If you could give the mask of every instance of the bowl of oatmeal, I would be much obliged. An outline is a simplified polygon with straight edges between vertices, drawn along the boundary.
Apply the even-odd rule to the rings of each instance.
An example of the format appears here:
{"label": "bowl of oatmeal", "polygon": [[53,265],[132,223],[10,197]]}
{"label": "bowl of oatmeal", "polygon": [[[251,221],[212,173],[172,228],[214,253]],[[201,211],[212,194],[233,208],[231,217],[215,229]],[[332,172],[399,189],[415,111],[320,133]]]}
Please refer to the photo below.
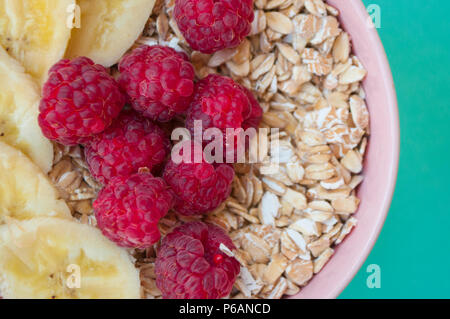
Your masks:
{"label": "bowl of oatmeal", "polygon": [[[386,217],[395,185],[399,152],[399,129],[396,96],[388,62],[376,30],[371,26],[369,17],[361,0],[342,1],[302,0],[258,0],[253,2],[255,17],[250,34],[238,47],[219,51],[213,54],[203,54],[188,47],[173,24],[163,22],[173,20],[173,3],[169,1],[152,15],[147,33],[138,40],[138,44],[163,44],[185,51],[192,61],[198,78],[203,78],[214,72],[229,77],[252,91],[263,109],[261,128],[278,129],[269,135],[269,140],[279,140],[278,149],[268,151],[268,157],[278,162],[281,169],[271,173],[262,163],[234,164],[235,176],[231,195],[219,208],[199,219],[218,225],[226,230],[236,247],[233,251],[223,250],[224,254],[235,257],[242,265],[230,298],[336,298],[351,280],[366,259],[376,240]],[[160,298],[160,292],[154,289],[154,280],[145,274],[156,256],[154,250],[138,255],[138,266],[143,269],[146,297]],[[192,220],[170,214],[160,222],[163,236],[175,226]],[[258,148],[266,147],[257,140]]]}
{"label": "bowl of oatmeal", "polygon": [[[4,71],[5,94],[22,94],[24,86],[30,92],[29,105],[39,105],[39,126],[25,132],[28,147],[19,146],[15,133],[28,117],[10,117],[8,112],[0,113],[6,132],[0,132],[0,162],[8,173],[0,176],[1,185],[17,185],[16,189],[0,188],[4,212],[10,213],[0,224],[0,252],[0,270],[10,269],[1,286],[2,297],[51,298],[198,298],[269,299],[292,298],[336,298],[364,263],[378,236],[388,211],[395,185],[399,153],[399,125],[394,85],[384,50],[362,2],[358,0],[214,0],[216,14],[227,6],[228,14],[216,17],[214,24],[204,20],[207,7],[197,4],[198,21],[188,19],[194,1],[182,0],[127,1],[139,5],[135,7],[122,6],[120,0],[112,10],[104,0],[92,7],[90,2],[79,1],[83,28],[59,25],[54,45],[55,56],[43,61],[40,69],[45,70],[53,64],[41,98],[38,87],[24,72],[30,72],[41,84],[47,73],[35,70],[33,59],[40,55],[22,56],[20,51],[29,44],[10,37],[8,28],[0,28],[0,40],[6,39],[6,50],[0,49],[0,66]],[[196,130],[191,123],[200,118],[213,123],[212,129],[233,127],[251,129],[255,135],[244,144],[249,147],[245,161],[236,163],[234,153],[226,163],[176,163],[168,154],[176,146],[167,139],[178,129]],[[32,265],[45,271],[43,285],[34,290],[18,266],[22,257],[39,251],[55,260],[52,265],[69,262],[64,252],[85,249],[89,262],[79,265],[82,273],[94,262],[116,268],[114,281],[100,266],[95,274],[99,284],[93,291],[64,283],[51,266]],[[15,243],[20,242],[11,231],[12,217],[21,222],[19,236],[30,238],[43,233],[66,249],[55,251],[42,244],[47,241],[29,241],[19,247]],[[25,14],[6,6],[14,20],[24,24],[29,16],[39,20],[43,15],[32,8]],[[45,9],[48,16],[59,16],[68,9],[61,0],[61,7]],[[71,67],[69,83],[78,83],[63,93],[59,86]],[[83,104],[77,98],[97,87],[104,87]],[[197,243],[189,257],[184,250],[191,239]],[[77,82],[89,72],[85,79],[96,79],[84,88]],[[46,183],[14,183],[18,176],[26,180],[38,180]],[[131,104],[126,106],[118,85],[124,88]],[[59,291],[49,295],[47,277]],[[10,252],[9,244],[16,245],[20,259]],[[97,125],[92,125],[91,112],[98,112]],[[206,161],[206,147],[200,147],[201,161]],[[71,106],[79,103],[91,111],[87,112]],[[35,167],[20,151],[30,156],[40,167]],[[122,38],[124,23],[132,32]],[[70,121],[84,119],[82,129]],[[66,59],[60,60],[62,47],[67,48]],[[52,24],[39,24],[42,28],[53,29]],[[111,287],[104,282],[126,283]],[[104,21],[108,21],[108,28],[98,28]],[[33,191],[34,184],[46,192]],[[97,256],[108,256],[108,264]],[[99,19],[104,14],[115,20]],[[38,39],[47,32],[35,32]],[[30,46],[39,53],[42,46]],[[85,43],[102,43],[95,47]],[[24,208],[36,207],[31,213]],[[178,257],[173,259],[173,246]]]}

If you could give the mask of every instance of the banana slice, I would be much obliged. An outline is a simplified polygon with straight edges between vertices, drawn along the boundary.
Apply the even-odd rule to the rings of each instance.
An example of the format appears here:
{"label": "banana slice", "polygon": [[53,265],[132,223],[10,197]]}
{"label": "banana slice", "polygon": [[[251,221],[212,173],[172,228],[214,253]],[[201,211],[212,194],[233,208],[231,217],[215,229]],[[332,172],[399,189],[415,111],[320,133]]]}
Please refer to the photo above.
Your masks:
{"label": "banana slice", "polygon": [[15,60],[8,55],[4,49],[0,46],[0,140],[6,143],[18,148],[31,158],[44,172],[48,172],[52,166],[53,156],[53,148],[51,143],[43,135],[38,124],[38,107],[40,98],[38,86],[28,74],[24,73],[23,67]]}
{"label": "banana slice", "polygon": [[0,295],[5,298],[34,298],[39,299],[56,298],[75,299],[132,298],[140,298],[140,285],[139,274],[126,251],[116,246],[105,238],[98,229],[74,221],[52,218],[36,218],[31,220],[0,227]]}
{"label": "banana slice", "polygon": [[65,57],[72,58],[79,56],[87,56],[97,63],[109,67],[117,63],[122,56],[133,44],[137,39],[143,30],[155,4],[155,0],[78,0],[77,2],[81,9],[81,28],[73,29],[71,38],[67,52]]}
{"label": "banana slice", "polygon": [[37,166],[18,150],[4,143],[0,142],[0,225],[8,222],[12,218],[19,220],[29,219],[37,216],[41,216],[71,218],[70,211],[66,204],[63,200],[58,199],[58,193],[47,178]]}
{"label": "banana slice", "polygon": [[9,53],[23,64],[27,72],[33,76],[41,85],[47,77],[47,73],[50,67],[63,57],[72,31],[68,22],[71,13],[70,9],[75,6],[75,0],[0,0],[0,44],[7,49]]}

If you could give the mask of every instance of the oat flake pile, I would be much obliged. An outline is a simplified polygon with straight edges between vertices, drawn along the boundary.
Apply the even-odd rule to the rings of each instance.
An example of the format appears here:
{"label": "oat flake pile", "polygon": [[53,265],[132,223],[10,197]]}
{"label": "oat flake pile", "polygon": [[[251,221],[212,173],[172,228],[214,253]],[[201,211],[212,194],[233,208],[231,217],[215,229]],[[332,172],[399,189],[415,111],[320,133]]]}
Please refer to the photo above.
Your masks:
{"label": "oat flake pile", "polygon": [[[369,115],[364,101],[365,95],[361,85],[366,73],[358,58],[352,55],[349,35],[341,29],[337,19],[338,11],[321,0],[254,0],[255,18],[250,36],[234,49],[228,49],[209,55],[192,52],[181,35],[172,16],[174,0],[158,0],[143,34],[136,44],[163,44],[190,54],[198,79],[212,73],[219,73],[230,77],[253,91],[264,111],[261,127],[278,128],[280,133],[268,139],[280,138],[279,154],[267,153],[267,157],[278,155],[281,168],[276,174],[266,175],[260,169],[262,164],[236,164],[232,195],[224,204],[206,217],[184,217],[169,213],[160,223],[162,236],[181,223],[199,218],[227,229],[238,250],[230,251],[223,247],[224,253],[235,256],[241,264],[241,271],[230,298],[280,298],[286,295],[295,295],[321,270],[334,253],[334,247],[340,243],[356,224],[356,219],[351,215],[357,211],[359,202],[355,189],[362,181],[363,158],[369,132]],[[68,202],[74,215],[85,223],[96,224],[92,209],[92,202],[100,188],[90,175],[80,147],[64,147],[56,144],[53,170],[48,174]],[[131,251],[141,272],[143,298],[161,298],[161,293],[155,284],[154,265],[156,246],[146,250]]]}

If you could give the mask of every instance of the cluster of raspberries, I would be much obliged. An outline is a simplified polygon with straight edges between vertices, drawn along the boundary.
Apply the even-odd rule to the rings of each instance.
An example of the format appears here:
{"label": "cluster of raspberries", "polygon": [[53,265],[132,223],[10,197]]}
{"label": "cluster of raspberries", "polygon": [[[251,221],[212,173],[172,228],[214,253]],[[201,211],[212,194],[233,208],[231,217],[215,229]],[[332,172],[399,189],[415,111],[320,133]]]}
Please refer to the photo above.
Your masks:
{"label": "cluster of raspberries", "polygon": [[[239,129],[258,128],[262,115],[262,109],[251,92],[231,79],[220,75],[212,75],[196,81],[194,69],[187,54],[168,47],[142,45],[123,57],[118,65],[119,75],[115,80],[107,69],[86,57],[60,61],[50,69],[48,79],[44,85],[38,121],[45,137],[65,145],[82,144],[89,169],[93,177],[104,186],[93,204],[98,226],[106,236],[120,246],[130,248],[147,248],[160,241],[159,220],[172,209],[177,213],[186,216],[206,214],[217,208],[230,194],[234,171],[232,164],[224,164],[229,157],[227,145],[233,143],[232,153],[234,160],[239,146],[246,147],[247,141],[235,141],[236,136],[227,134],[227,128]],[[158,285],[165,298],[220,298],[228,295],[239,272],[239,263],[223,251],[235,249],[232,241],[221,228],[200,222],[183,224],[164,238],[159,249],[155,270]],[[180,30],[193,49],[208,53],[236,46],[249,34],[253,16],[252,0],[176,0],[174,15]],[[176,121],[183,121],[185,127],[193,134],[196,123],[201,123],[203,131],[212,127],[223,132],[223,160],[213,161],[206,158],[204,150],[206,144],[185,141],[173,146],[168,137],[177,126]],[[176,146],[181,162],[173,154]]]}

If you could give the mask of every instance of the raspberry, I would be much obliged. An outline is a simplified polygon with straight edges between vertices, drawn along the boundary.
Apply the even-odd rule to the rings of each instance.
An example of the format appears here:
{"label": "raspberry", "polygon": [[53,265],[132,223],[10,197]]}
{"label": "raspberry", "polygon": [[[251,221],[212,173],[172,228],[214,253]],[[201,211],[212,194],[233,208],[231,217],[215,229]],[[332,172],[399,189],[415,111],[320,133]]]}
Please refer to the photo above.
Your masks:
{"label": "raspberry", "polygon": [[143,45],[133,51],[122,59],[119,65],[119,70],[121,73],[119,77],[119,83],[129,96],[133,107],[144,115],[156,121],[165,122],[169,121],[178,114],[182,113],[188,108],[193,91],[195,74],[193,67],[185,53],[180,53],[169,47]]}
{"label": "raspberry", "polygon": [[145,248],[150,246],[157,242],[160,238],[160,233],[158,227],[158,223],[161,218],[165,216],[172,205],[173,198],[167,187],[166,183],[160,178],[155,178],[149,173],[137,173],[127,177],[119,176],[112,179],[107,186],[100,191],[93,205],[98,226],[104,235],[120,246],[131,248]]}
{"label": "raspberry", "polygon": [[[186,128],[190,130],[191,134],[194,134],[194,121],[201,121],[203,131],[210,128],[219,128],[223,133],[224,158],[228,158],[230,153],[236,161],[237,155],[237,151],[239,147],[244,146],[244,140],[240,139],[239,135],[234,134],[233,130],[227,133],[227,128],[237,129],[242,128],[247,129],[251,127],[257,128],[260,122],[262,115],[262,110],[252,93],[248,90],[235,82],[230,78],[215,74],[211,74],[197,83],[195,89],[192,102],[187,114],[186,123]],[[227,150],[227,145],[234,144],[234,149]],[[204,139],[206,143],[210,140]]]}
{"label": "raspberry", "polygon": [[105,184],[112,178],[116,176],[128,176],[136,172],[141,168],[145,167],[151,170],[156,166],[164,161],[170,150],[170,142],[163,130],[148,119],[141,116],[134,111],[128,110],[124,110],[108,129],[93,138],[85,149],[86,159],[91,173],[100,183]]}
{"label": "raspberry", "polygon": [[176,0],[174,12],[175,19],[180,30],[192,48],[203,53],[211,54],[222,49],[234,47],[238,46],[241,42],[251,31],[251,24],[254,20],[253,5],[253,0]]}
{"label": "raspberry", "polygon": [[125,103],[125,98],[115,81],[103,66],[96,64],[88,58],[80,57],[71,61],[66,59],[61,60],[50,69],[48,79],[43,88],[43,96],[39,108],[40,112],[39,119],[39,124],[44,135],[50,139],[66,145],[84,144],[93,136],[105,130],[119,113]]}
{"label": "raspberry", "polygon": [[179,214],[186,215],[195,215],[204,214],[210,212],[216,208],[230,195],[231,189],[231,185],[234,175],[234,171],[232,167],[227,164],[210,164],[206,162],[200,145],[195,144],[191,142],[182,142],[180,155],[185,155],[184,151],[191,148],[191,158],[177,163],[171,158],[167,164],[163,173],[163,177],[171,189],[174,194],[175,200],[174,208]]}
{"label": "raspberry", "polygon": [[220,244],[225,245],[228,249],[233,250],[235,246],[224,230],[217,226],[200,222],[191,222],[176,228],[164,238],[157,254],[155,266],[156,284],[161,291],[164,299],[216,299],[228,296],[240,270],[240,264],[235,258],[227,256],[220,249]]}

